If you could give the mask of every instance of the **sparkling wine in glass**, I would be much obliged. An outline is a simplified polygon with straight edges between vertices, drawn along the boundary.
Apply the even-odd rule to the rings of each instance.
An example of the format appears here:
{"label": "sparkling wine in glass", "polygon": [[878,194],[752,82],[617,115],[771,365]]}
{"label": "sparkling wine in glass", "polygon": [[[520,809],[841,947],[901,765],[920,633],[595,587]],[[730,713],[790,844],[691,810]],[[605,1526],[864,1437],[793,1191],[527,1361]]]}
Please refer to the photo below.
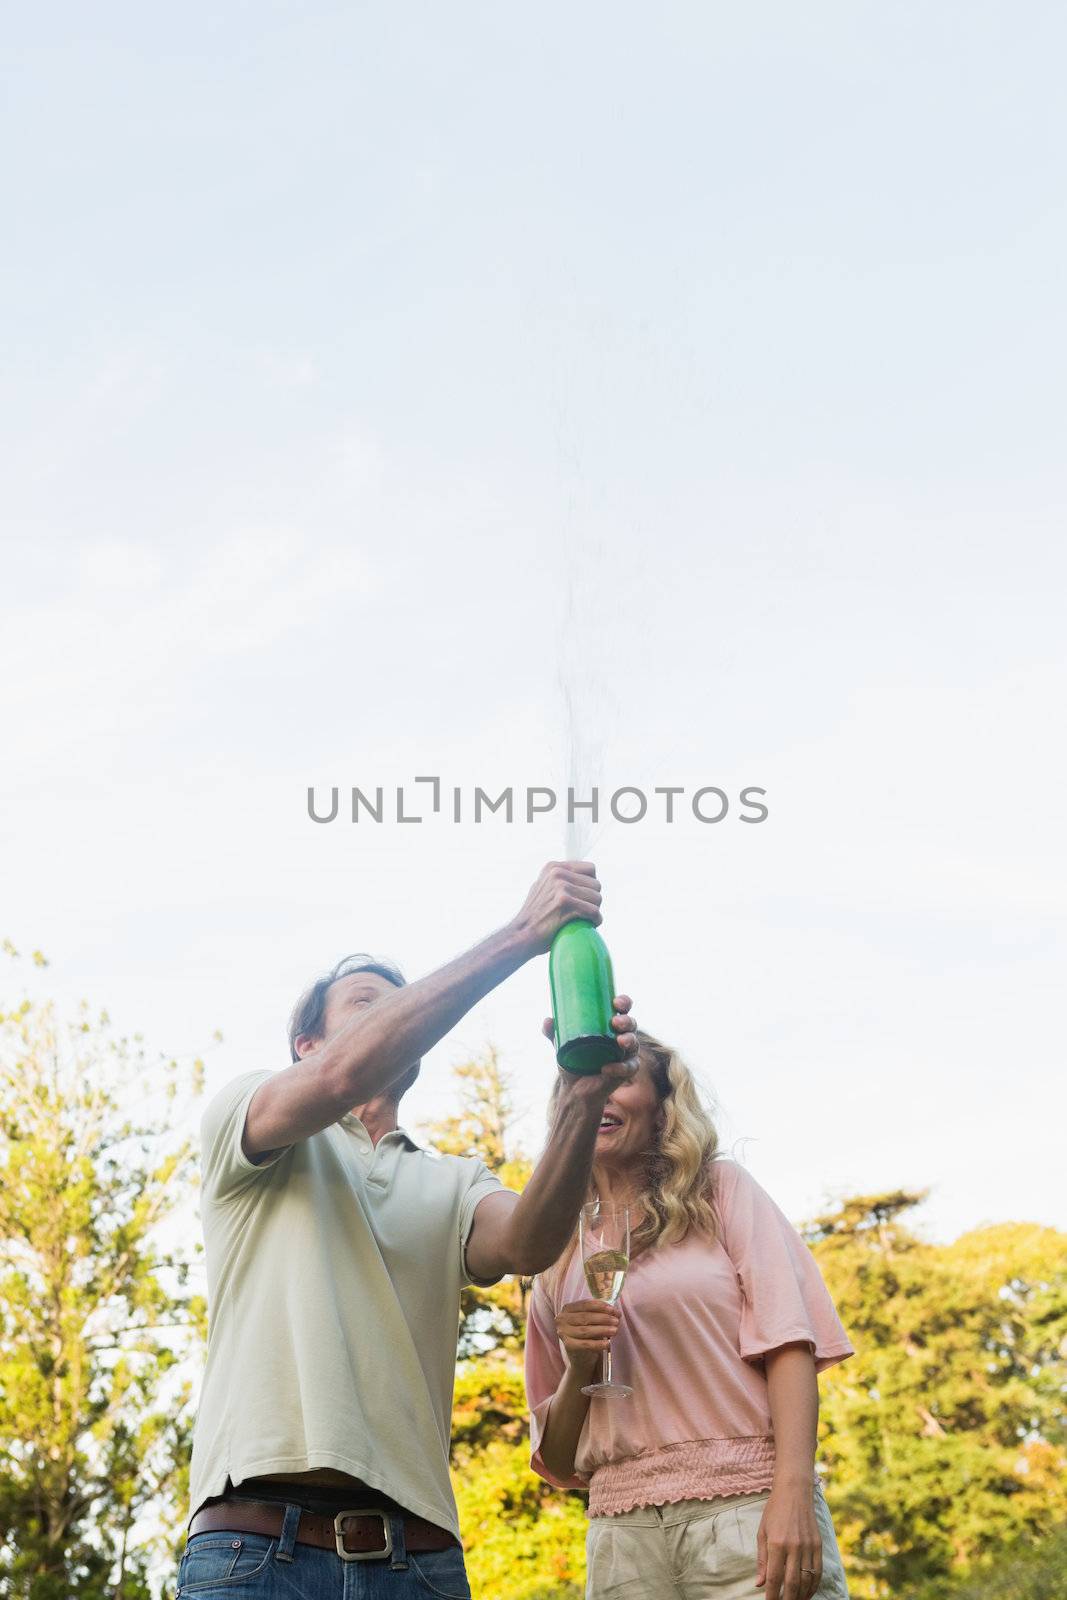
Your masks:
{"label": "sparkling wine in glass", "polygon": [[[579,1222],[580,1249],[586,1280],[591,1296],[614,1305],[622,1289],[629,1262],[630,1238],[629,1210],[625,1207],[613,1208],[594,1202],[582,1207]],[[612,1381],[610,1343],[604,1355],[602,1380],[584,1386],[581,1392],[586,1395],[621,1398],[632,1395],[632,1387]]]}

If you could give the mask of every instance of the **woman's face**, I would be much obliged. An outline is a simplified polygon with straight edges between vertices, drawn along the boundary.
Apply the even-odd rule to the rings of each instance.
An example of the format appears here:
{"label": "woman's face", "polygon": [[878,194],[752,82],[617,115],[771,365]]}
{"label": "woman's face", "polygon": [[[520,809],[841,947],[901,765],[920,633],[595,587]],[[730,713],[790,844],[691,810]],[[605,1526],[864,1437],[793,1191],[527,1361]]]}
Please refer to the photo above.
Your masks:
{"label": "woman's face", "polygon": [[594,1163],[620,1169],[639,1165],[644,1155],[656,1141],[660,1119],[660,1102],[643,1054],[635,1076],[630,1082],[615,1088],[606,1101],[594,1148]]}

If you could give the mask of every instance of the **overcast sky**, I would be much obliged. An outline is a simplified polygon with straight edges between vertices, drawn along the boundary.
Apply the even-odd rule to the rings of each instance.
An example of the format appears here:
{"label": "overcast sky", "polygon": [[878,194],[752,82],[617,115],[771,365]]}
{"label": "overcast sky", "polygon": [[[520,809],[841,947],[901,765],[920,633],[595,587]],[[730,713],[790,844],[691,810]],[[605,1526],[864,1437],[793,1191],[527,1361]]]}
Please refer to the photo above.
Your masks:
{"label": "overcast sky", "polygon": [[[372,949],[421,975],[508,919],[564,838],[558,813],[535,822],[311,823],[306,787],[393,787],[430,773],[465,791],[566,783],[562,675],[602,786],[764,787],[768,821],[604,823],[591,852],[605,884],[605,937],[642,1023],[679,1046],[717,1096],[724,1137],[795,1219],[845,1191],[930,1185],[927,1224],[937,1237],[1006,1217],[1067,1225],[1062,1181],[1064,920],[1065,256],[1061,7],[985,5],[395,5],[257,3],[22,7],[7,16],[3,259],[2,936],[48,953],[47,990],[92,999],[165,1052],[199,1050],[220,1027],[208,1088],[248,1069],[286,1065],[285,1016],[303,984],[349,950]],[[525,1139],[535,1147],[554,1065],[538,1030],[548,997],[543,958],[485,1001],[427,1059],[405,1121],[448,1110],[451,1064],[493,1040],[514,1073]]]}

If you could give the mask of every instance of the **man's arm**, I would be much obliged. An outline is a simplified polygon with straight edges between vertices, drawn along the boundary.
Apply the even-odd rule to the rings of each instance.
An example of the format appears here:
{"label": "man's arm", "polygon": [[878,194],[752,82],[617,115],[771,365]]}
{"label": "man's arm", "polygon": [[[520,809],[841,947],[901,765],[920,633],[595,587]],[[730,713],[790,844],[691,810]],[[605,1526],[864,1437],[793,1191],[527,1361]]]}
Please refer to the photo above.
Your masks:
{"label": "man's arm", "polygon": [[605,1065],[599,1074],[581,1075],[562,1072],[562,1087],[547,1147],[520,1196],[507,1191],[489,1196],[478,1205],[466,1252],[468,1272],[478,1281],[493,1281],[507,1273],[530,1275],[546,1270],[560,1255],[574,1230],[580,1208],[586,1199],[594,1147],[604,1105],[613,1088],[632,1079],[637,1069],[637,1023],[629,1014],[632,1002],[627,995],[615,998],[612,1025],[625,1059]]}
{"label": "man's arm", "polygon": [[335,1035],[287,1069],[264,1082],[250,1102],[242,1142],[249,1158],[304,1139],[337,1121],[347,1111],[382,1094],[451,1029],[470,1008],[532,956],[547,951],[559,926],[578,917],[600,923],[600,886],[591,863],[549,863],[536,880],[520,912],[504,928],[432,974],[385,995],[351,1017]]}

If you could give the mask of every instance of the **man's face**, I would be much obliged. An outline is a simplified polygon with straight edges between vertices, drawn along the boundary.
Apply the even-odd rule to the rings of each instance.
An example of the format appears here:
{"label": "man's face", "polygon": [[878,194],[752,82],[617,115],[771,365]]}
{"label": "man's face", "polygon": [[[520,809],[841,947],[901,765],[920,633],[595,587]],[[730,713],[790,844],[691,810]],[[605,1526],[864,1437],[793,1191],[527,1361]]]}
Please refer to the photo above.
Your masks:
{"label": "man's face", "polygon": [[[397,992],[397,987],[379,974],[355,972],[335,981],[328,991],[324,1013],[321,1038],[312,1040],[303,1035],[297,1042],[298,1055],[306,1055],[336,1035],[347,1023],[353,1015],[366,1010],[384,997]],[[415,1061],[391,1087],[390,1096],[398,1100],[415,1081],[420,1073],[421,1061]]]}
{"label": "man's face", "polygon": [[323,1038],[320,1043],[330,1039],[345,1025],[354,1013],[364,1010],[383,997],[397,992],[397,987],[379,974],[356,972],[335,981],[328,991],[323,1021]]}

